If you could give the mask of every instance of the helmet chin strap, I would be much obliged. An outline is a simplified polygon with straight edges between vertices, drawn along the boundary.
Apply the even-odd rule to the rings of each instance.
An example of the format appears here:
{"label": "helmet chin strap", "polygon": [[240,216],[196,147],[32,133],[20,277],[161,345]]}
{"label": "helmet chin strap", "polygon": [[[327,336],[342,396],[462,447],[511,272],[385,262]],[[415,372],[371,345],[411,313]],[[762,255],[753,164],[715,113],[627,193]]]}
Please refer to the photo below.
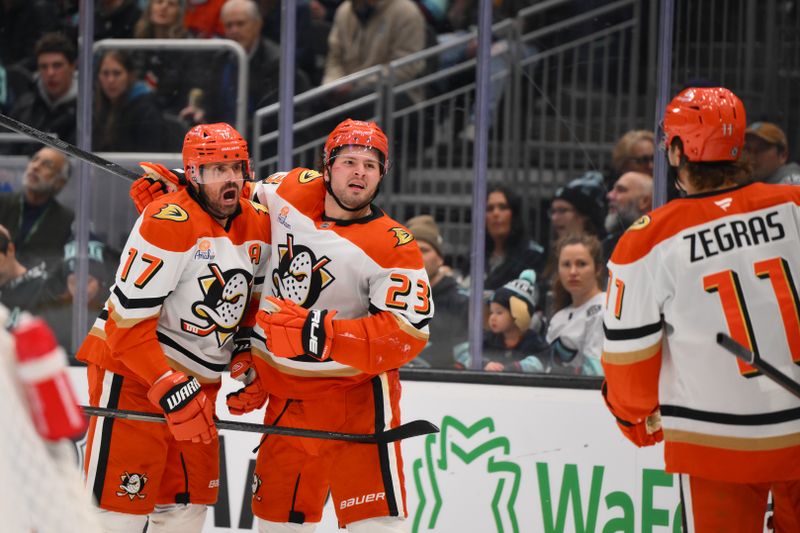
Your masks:
{"label": "helmet chin strap", "polygon": [[679,180],[679,176],[678,167],[673,166],[668,164],[667,168],[667,172],[668,180],[674,183],[675,188],[679,191],[679,197],[687,197],[687,192]]}
{"label": "helmet chin strap", "polygon": [[331,166],[327,164],[325,168],[328,179],[323,176],[323,180],[327,191],[331,196],[339,207],[344,210],[350,212],[358,212],[369,206],[379,194],[382,181],[382,177],[375,192],[369,200],[354,208],[344,205],[334,192],[331,185]]}

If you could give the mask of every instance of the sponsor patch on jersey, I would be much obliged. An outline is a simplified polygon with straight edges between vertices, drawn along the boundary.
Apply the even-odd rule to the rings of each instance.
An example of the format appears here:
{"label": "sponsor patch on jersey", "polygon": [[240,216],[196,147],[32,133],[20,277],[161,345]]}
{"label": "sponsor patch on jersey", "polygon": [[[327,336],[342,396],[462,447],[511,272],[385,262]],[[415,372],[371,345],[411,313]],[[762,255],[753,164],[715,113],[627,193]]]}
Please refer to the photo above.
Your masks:
{"label": "sponsor patch on jersey", "polygon": [[142,499],[146,498],[147,495],[142,492],[148,480],[147,474],[129,473],[126,470],[120,477],[121,481],[119,488],[120,490],[116,491],[116,496],[123,497],[127,496],[131,501],[137,498]]}
{"label": "sponsor patch on jersey", "polygon": [[312,170],[307,170],[303,172],[298,176],[298,181],[303,184],[308,183],[322,176],[319,172]]}
{"label": "sponsor patch on jersey", "polygon": [[277,219],[279,223],[291,231],[291,225],[287,221],[289,210],[288,206],[283,206],[278,215]]}
{"label": "sponsor patch on jersey", "polygon": [[201,239],[198,244],[194,257],[195,260],[213,260],[216,256],[212,249],[212,245],[210,240],[205,239]]}
{"label": "sponsor patch on jersey", "polygon": [[398,247],[409,243],[414,240],[413,235],[404,228],[400,227],[393,227],[388,231],[392,232],[397,240],[395,247]]}
{"label": "sponsor patch on jersey", "polygon": [[152,218],[177,222],[183,222],[189,219],[189,214],[182,208],[179,205],[170,203],[162,207],[158,213],[152,215]]}
{"label": "sponsor patch on jersey", "polygon": [[644,215],[631,224],[628,230],[639,230],[643,229],[649,225],[651,221],[650,215]]}

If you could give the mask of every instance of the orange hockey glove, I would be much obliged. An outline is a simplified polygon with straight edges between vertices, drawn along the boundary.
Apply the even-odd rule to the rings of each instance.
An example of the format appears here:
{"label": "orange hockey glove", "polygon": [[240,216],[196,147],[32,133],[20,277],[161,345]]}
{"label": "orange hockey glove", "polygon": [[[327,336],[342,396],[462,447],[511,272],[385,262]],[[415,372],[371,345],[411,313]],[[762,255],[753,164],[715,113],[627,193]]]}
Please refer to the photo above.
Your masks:
{"label": "orange hockey glove", "polygon": [[185,186],[185,181],[167,168],[157,163],[145,162],[139,162],[144,171],[143,175],[132,183],[129,194],[133,201],[138,212],[141,213],[150,202],[161,196],[170,192],[174,192]]}
{"label": "orange hockey glove", "polygon": [[213,419],[214,407],[202,391],[199,382],[193,377],[187,377],[183,372],[171,371],[160,378],[152,385],[147,395],[149,400],[164,411],[169,428],[176,440],[191,440],[191,442],[209,444],[218,435]]}
{"label": "orange hockey glove", "polygon": [[302,355],[309,355],[321,361],[327,360],[330,356],[333,337],[333,329],[332,320],[337,311],[320,310],[318,309],[308,310],[291,301],[267,296],[268,307],[259,311],[256,317],[258,324],[263,328],[266,338],[266,344],[271,353],[279,357],[294,357]]}
{"label": "orange hockey glove", "polygon": [[267,372],[258,372],[257,367],[262,364],[260,359],[253,359],[250,352],[240,354],[233,359],[231,366],[231,376],[247,385],[243,388],[226,396],[226,401],[230,413],[234,415],[241,415],[263,407],[267,400],[269,395],[263,384],[262,376]]}
{"label": "orange hockey glove", "polygon": [[641,422],[633,424],[619,419],[617,419],[617,423],[623,434],[632,442],[639,447],[655,445],[659,442],[663,441],[663,431],[661,427],[660,412],[656,411]]}

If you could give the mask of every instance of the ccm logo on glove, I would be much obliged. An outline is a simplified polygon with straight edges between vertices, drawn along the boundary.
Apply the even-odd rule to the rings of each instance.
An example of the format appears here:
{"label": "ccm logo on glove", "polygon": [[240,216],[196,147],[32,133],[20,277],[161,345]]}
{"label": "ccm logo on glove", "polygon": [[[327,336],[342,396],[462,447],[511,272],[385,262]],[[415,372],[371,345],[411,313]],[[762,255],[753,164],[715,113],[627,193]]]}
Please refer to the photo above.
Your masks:
{"label": "ccm logo on glove", "polygon": [[172,388],[160,401],[162,409],[167,413],[172,412],[185,406],[200,390],[200,384],[194,377],[190,377],[186,383],[180,384]]}

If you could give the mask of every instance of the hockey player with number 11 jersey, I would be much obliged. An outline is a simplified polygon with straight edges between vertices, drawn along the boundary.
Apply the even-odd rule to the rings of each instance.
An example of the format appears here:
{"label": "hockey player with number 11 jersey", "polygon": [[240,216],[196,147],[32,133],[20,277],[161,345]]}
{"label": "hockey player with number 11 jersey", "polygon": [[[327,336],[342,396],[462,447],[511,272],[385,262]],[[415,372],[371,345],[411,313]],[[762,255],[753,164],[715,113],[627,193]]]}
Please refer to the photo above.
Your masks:
{"label": "hockey player with number 11 jersey", "polygon": [[800,382],[800,305],[796,280],[800,280],[800,187],[751,183],[748,166],[740,160],[746,122],[743,103],[728,89],[718,88],[686,88],[667,107],[663,123],[668,161],[685,196],[664,205],[638,220],[623,234],[610,259],[608,288],[604,318],[605,338],[602,360],[606,378],[603,392],[623,434],[640,447],[664,440],[666,471],[680,474],[680,489],[685,532],[762,532],[770,490],[774,496],[774,531],[800,531],[800,400],[727,352],[714,341],[718,332],[725,333],[794,379]]}

